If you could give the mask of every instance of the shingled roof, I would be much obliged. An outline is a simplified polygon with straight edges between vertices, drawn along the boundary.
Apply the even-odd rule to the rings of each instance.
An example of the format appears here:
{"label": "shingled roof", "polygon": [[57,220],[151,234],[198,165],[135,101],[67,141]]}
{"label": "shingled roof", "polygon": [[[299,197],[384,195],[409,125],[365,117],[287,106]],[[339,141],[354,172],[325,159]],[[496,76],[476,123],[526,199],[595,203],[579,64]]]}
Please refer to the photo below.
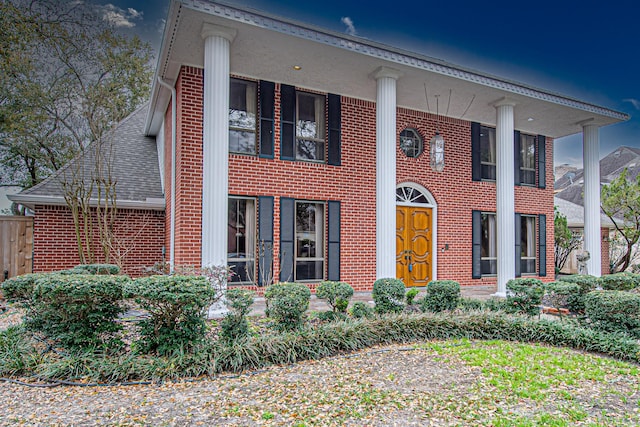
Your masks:
{"label": "shingled roof", "polygon": [[[164,198],[161,180],[156,142],[155,138],[144,136],[144,125],[148,110],[148,102],[118,124],[113,131],[106,136],[101,147],[103,159],[110,158],[111,177],[116,183],[116,197],[118,206],[124,208],[141,208],[157,210],[164,210]],[[89,180],[96,169],[96,141],[87,147],[81,154],[69,162],[54,174],[39,184],[10,197],[12,201],[28,206],[32,208],[36,205],[65,205],[63,182],[69,182],[75,177],[85,177],[85,183]],[[92,197],[97,198],[95,188]]]}

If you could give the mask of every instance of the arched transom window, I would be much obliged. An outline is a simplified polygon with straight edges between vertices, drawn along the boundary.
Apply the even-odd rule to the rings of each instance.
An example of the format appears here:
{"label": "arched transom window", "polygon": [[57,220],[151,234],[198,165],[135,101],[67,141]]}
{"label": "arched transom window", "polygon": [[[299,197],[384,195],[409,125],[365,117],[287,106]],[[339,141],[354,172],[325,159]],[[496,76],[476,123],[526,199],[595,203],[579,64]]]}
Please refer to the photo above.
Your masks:
{"label": "arched transom window", "polygon": [[417,189],[413,187],[407,186],[402,186],[397,188],[396,193],[396,203],[425,204],[431,204],[431,203],[427,196]]}

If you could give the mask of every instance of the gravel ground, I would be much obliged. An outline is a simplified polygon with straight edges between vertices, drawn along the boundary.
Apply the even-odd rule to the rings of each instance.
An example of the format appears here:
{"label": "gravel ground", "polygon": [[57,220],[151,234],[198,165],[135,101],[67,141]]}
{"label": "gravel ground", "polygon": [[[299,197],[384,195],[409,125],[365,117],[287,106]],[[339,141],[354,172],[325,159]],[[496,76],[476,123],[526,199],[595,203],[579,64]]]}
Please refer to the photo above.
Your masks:
{"label": "gravel ground", "polygon": [[[188,426],[197,425],[230,426],[300,426],[323,425],[372,426],[424,426],[517,425],[516,420],[539,418],[541,412],[567,418],[567,407],[579,409],[581,414],[563,424],[534,423],[525,425],[584,425],[621,426],[640,425],[640,375],[614,370],[608,373],[604,381],[579,381],[573,384],[553,385],[544,391],[543,399],[517,398],[498,388],[481,367],[472,366],[455,356],[404,344],[370,349],[352,354],[266,369],[241,375],[231,375],[174,383],[134,386],[32,388],[0,381],[0,426],[26,425],[33,426],[78,426],[111,425]],[[0,329],[19,321],[19,313],[0,313]],[[515,421],[500,425],[494,421],[498,419]],[[570,355],[572,350],[557,349]]]}

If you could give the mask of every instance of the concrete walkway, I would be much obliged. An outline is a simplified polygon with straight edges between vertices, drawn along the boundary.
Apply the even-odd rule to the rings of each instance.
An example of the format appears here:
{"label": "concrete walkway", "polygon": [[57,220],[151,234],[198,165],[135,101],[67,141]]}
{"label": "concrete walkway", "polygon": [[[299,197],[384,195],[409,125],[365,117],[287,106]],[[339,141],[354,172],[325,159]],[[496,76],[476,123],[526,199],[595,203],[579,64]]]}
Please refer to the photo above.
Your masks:
{"label": "concrete walkway", "polygon": [[[461,296],[465,298],[473,298],[483,300],[489,299],[496,291],[496,285],[483,286],[461,286]],[[265,307],[265,297],[256,297],[252,306],[251,309],[250,315],[259,316],[264,315]],[[326,302],[317,298],[313,293],[310,302],[309,310],[314,311],[326,311],[331,309]],[[360,301],[366,302],[372,306],[374,305],[371,292],[355,292],[353,297],[351,298],[351,302]],[[417,288],[420,292],[416,298],[416,300],[424,296],[426,288],[422,287],[423,288]]]}

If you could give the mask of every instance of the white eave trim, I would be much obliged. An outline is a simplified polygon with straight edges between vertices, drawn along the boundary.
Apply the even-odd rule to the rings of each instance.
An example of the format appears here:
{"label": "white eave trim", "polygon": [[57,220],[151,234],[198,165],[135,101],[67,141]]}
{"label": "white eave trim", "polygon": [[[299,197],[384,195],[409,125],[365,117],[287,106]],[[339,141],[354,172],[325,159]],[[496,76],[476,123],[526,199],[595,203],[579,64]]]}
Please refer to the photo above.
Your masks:
{"label": "white eave trim", "polygon": [[[34,210],[34,205],[42,205],[65,206],[67,205],[63,197],[20,194],[16,194],[14,195],[8,195],[9,200],[26,206]],[[135,209],[159,211],[165,211],[165,202],[164,198],[148,198],[144,201],[130,200],[116,200],[116,206],[120,209]],[[98,199],[90,199],[89,203],[92,208],[98,205]]]}

